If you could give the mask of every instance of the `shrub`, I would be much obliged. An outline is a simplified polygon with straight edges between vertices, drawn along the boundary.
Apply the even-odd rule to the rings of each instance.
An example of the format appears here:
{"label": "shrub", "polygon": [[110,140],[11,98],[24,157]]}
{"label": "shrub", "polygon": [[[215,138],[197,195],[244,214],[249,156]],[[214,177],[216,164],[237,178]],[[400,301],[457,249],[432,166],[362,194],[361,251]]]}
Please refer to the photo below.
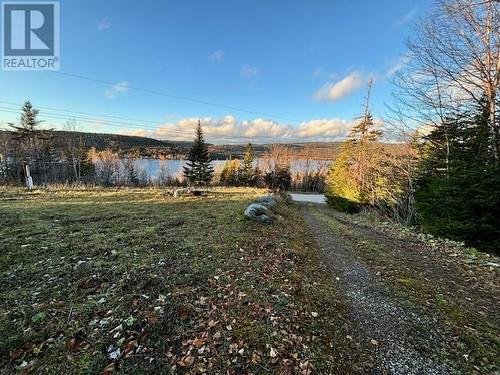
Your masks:
{"label": "shrub", "polygon": [[339,211],[345,212],[348,213],[357,213],[361,210],[361,205],[358,203],[339,196],[332,195],[328,195],[326,196],[327,200],[327,203],[333,208]]}

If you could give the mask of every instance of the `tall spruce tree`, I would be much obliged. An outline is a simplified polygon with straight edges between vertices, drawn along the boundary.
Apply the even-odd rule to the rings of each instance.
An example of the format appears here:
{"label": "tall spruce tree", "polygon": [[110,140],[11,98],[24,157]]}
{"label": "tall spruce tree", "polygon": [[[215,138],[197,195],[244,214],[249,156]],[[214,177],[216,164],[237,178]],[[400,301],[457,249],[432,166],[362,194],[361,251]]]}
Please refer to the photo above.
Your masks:
{"label": "tall spruce tree", "polygon": [[497,191],[500,184],[500,163],[495,159],[493,142],[494,140],[488,128],[489,112],[479,105],[474,111],[450,115],[426,137],[426,142],[421,146],[424,157],[420,164],[419,177],[416,184],[415,200],[422,228],[433,234],[463,241],[470,245],[486,250],[499,252],[500,244],[500,196]]}
{"label": "tall spruce tree", "polygon": [[43,122],[38,119],[39,110],[33,107],[31,101],[26,101],[22,106],[20,119],[18,125],[11,123],[7,123],[13,130],[13,137],[20,145],[20,153],[18,156],[21,163],[17,165],[17,174],[20,181],[22,174],[27,173],[29,167],[32,176],[38,175],[43,177],[44,181],[47,182],[48,169],[51,165],[52,151],[50,141],[52,138],[52,129],[41,129],[39,125]]}
{"label": "tall spruce tree", "polygon": [[212,164],[208,149],[208,146],[205,142],[200,121],[198,121],[197,129],[196,130],[194,143],[189,149],[187,165],[184,168],[184,175],[190,185],[207,185],[212,180],[214,173],[214,168]]}
{"label": "tall spruce tree", "polygon": [[374,154],[376,151],[376,146],[378,141],[382,135],[381,129],[376,129],[370,109],[370,98],[372,83],[370,79],[368,86],[363,115],[360,120],[351,130],[349,136],[353,143],[355,156],[354,167],[354,174],[357,186],[359,191],[361,203],[368,203],[373,204],[375,199],[374,188],[374,181],[375,177],[373,171]]}
{"label": "tall spruce tree", "polygon": [[39,110],[33,107],[32,103],[30,101],[26,101],[22,106],[19,126],[9,122],[9,126],[14,130],[14,139],[18,140],[24,144],[24,146],[31,155],[37,147],[37,141],[41,139],[50,139],[49,131],[40,129],[39,126],[42,121],[38,120]]}
{"label": "tall spruce tree", "polygon": [[240,180],[243,185],[248,186],[254,186],[256,177],[254,166],[253,168],[254,152],[253,147],[251,143],[248,143],[247,147],[246,147],[243,161],[242,166],[240,172]]}
{"label": "tall spruce tree", "polygon": [[360,205],[369,204],[374,204],[377,198],[378,193],[377,188],[377,175],[375,169],[375,156],[378,151],[377,146],[378,141],[382,134],[380,130],[375,128],[374,121],[369,109],[372,82],[370,79],[363,114],[359,121],[351,130],[348,139],[343,143],[340,154],[330,168],[327,180],[327,197],[328,201],[333,207],[344,211],[353,212],[359,209]]}

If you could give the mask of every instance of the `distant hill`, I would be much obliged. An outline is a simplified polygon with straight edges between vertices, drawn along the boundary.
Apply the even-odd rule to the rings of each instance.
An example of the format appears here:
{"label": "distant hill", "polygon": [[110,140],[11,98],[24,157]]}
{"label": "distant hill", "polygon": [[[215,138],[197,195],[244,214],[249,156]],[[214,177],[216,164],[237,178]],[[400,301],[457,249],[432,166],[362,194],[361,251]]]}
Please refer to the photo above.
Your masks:
{"label": "distant hill", "polygon": [[[66,142],[69,136],[77,137],[79,143],[80,138],[84,148],[89,149],[93,147],[99,151],[109,149],[122,155],[128,155],[140,157],[157,157],[161,156],[175,158],[184,155],[191,142],[175,141],[164,141],[146,137],[115,134],[60,131],[53,131],[54,137],[52,141],[54,148],[59,149],[64,149]],[[9,136],[13,135],[11,131],[0,131]]]}
{"label": "distant hill", "polygon": [[[277,143],[275,144],[286,148],[293,152],[295,156],[301,156],[313,159],[334,159],[340,149],[341,142],[305,142],[303,143]],[[242,158],[247,144],[238,144],[236,145],[212,145],[210,148],[212,154],[219,155],[224,155],[225,157]],[[269,150],[273,147],[273,144],[256,144],[258,145],[253,145],[256,155],[259,155]]]}
{"label": "distant hill", "polygon": [[[59,131],[54,131],[53,147],[56,149],[64,149],[67,138],[71,135],[78,137],[82,142],[84,147],[87,149],[94,147],[99,151],[109,149],[123,156],[157,158],[161,157],[173,159],[185,157],[191,142],[179,141],[160,140],[146,137],[114,134]],[[278,145],[286,148],[293,152],[294,156],[313,159],[334,159],[338,153],[340,149],[341,142],[304,142],[300,143],[278,144]],[[238,158],[242,158],[245,150],[246,144],[217,145],[209,144],[209,148],[213,158],[217,159]],[[274,144],[258,144],[253,146],[257,156],[258,156],[271,149]],[[2,133],[11,136],[13,132],[7,131],[0,131]]]}

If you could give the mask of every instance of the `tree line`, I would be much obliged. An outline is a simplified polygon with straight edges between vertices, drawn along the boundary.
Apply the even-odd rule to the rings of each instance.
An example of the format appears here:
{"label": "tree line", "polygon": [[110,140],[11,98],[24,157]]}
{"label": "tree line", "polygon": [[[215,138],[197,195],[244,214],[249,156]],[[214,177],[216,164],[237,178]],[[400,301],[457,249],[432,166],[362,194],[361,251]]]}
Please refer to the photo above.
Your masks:
{"label": "tree line", "polygon": [[470,245],[497,253],[500,248],[500,92],[500,4],[495,1],[446,0],[438,2],[434,10],[416,26],[415,37],[407,41],[408,50],[407,63],[394,77],[395,90],[389,125],[397,126],[406,139],[406,146],[397,152],[389,152],[380,142],[381,131],[375,126],[369,107],[369,94],[360,120],[353,128],[328,174],[327,189],[328,202],[334,207],[349,212],[357,212],[361,210],[374,210],[400,223],[418,225],[430,233],[463,241]]}

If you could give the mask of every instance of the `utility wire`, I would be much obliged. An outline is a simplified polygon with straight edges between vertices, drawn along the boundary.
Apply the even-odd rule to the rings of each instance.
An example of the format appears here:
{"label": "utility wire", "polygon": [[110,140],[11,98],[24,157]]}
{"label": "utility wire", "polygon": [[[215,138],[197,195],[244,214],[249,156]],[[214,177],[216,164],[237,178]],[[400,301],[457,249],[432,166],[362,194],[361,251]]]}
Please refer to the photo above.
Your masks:
{"label": "utility wire", "polygon": [[[56,113],[44,112],[39,114],[40,118],[45,118],[70,121],[73,120],[96,124],[103,123],[103,119],[78,116],[67,116]],[[132,124],[120,121],[111,121],[105,120],[103,125],[122,128],[128,128],[138,130],[152,130],[150,131],[158,130],[158,126]],[[192,137],[193,133],[188,130],[184,131],[176,129],[168,129],[168,134],[165,136],[173,135],[183,137]],[[217,135],[207,134],[208,137],[212,136],[216,136],[221,139],[242,139],[247,140],[253,138],[251,137],[236,135],[221,136]],[[20,112],[13,108],[0,106],[0,112],[17,114]],[[279,137],[262,135],[258,138],[270,139],[274,139]],[[278,138],[286,138],[293,141],[293,138],[289,138],[285,136],[281,136]]]}
{"label": "utility wire", "polygon": [[[160,91],[134,86],[126,85],[128,89],[151,94],[175,99],[200,104],[216,107],[262,116],[274,119],[279,119],[299,123],[303,121],[282,116],[266,113],[254,110],[209,101],[185,96],[178,95]],[[52,73],[97,83],[104,85],[116,85],[116,82],[113,82],[72,73],[68,73],[59,71],[50,71]]]}

